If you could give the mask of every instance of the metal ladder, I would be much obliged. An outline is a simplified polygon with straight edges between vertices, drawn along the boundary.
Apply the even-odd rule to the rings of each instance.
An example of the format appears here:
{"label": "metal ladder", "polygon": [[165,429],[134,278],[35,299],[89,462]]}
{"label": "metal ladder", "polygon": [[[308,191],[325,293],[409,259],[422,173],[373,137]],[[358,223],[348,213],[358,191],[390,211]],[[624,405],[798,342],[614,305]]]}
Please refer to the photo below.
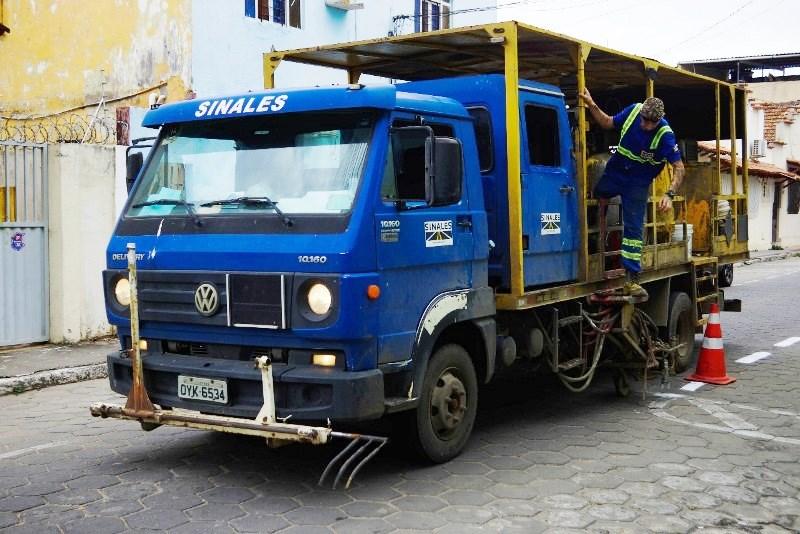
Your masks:
{"label": "metal ladder", "polygon": [[620,238],[620,248],[615,250],[606,251],[606,241],[611,234],[623,231],[623,225],[616,225],[608,226],[607,213],[607,209],[609,205],[613,205],[622,206],[619,201],[612,202],[608,199],[599,198],[598,201],[598,224],[599,228],[598,251],[603,258],[604,279],[611,279],[618,278],[625,275],[625,271],[621,263],[621,244],[622,240]]}

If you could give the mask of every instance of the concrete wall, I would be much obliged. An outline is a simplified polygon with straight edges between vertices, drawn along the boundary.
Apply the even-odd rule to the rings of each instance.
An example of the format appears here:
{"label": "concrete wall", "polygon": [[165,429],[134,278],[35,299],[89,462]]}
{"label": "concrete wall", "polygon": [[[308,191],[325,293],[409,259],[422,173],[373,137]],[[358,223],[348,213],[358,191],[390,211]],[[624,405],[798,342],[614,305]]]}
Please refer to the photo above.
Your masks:
{"label": "concrete wall", "polygon": [[781,81],[771,82],[751,83],[746,86],[750,94],[750,98],[770,102],[785,102],[795,100],[800,98],[800,80],[796,81]]}
{"label": "concrete wall", "polygon": [[106,320],[101,274],[105,266],[105,250],[116,221],[120,179],[124,185],[124,147],[69,144],[51,145],[49,152],[49,202],[50,322],[51,342],[73,342],[111,334],[112,330]]}
{"label": "concrete wall", "polygon": [[[11,28],[11,32],[0,37],[2,64],[0,71],[0,110],[26,115],[40,115],[97,102],[103,92],[106,98],[121,97],[168,81],[164,89],[172,99],[182,98],[191,74],[189,61],[191,52],[190,0],[122,0],[108,1],[62,0],[49,2],[40,0],[3,0],[4,23]],[[148,96],[144,95],[127,102],[145,104]]]}

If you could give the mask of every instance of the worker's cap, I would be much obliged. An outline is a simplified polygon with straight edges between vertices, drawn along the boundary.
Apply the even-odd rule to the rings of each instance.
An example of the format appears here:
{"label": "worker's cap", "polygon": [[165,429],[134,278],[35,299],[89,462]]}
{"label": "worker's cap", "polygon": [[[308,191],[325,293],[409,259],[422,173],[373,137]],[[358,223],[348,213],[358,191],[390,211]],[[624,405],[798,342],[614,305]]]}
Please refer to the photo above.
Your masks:
{"label": "worker's cap", "polygon": [[663,101],[656,97],[649,97],[644,102],[640,111],[641,116],[650,121],[656,122],[660,120],[665,114]]}

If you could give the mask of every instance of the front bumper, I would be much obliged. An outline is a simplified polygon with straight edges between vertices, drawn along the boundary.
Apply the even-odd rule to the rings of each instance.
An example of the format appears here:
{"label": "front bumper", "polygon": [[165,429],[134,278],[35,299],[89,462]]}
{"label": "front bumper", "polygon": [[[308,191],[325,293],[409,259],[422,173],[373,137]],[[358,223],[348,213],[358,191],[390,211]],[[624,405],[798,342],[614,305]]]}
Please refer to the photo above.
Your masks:
{"label": "front bumper", "polygon": [[[143,354],[144,385],[151,400],[158,405],[226,416],[255,418],[264,403],[261,374],[253,362],[171,354]],[[351,372],[342,369],[282,364],[273,364],[276,416],[281,419],[292,415],[292,421],[361,421],[379,418],[384,412],[383,374],[378,370]],[[229,400],[227,404],[182,399],[177,396],[179,375],[227,380]],[[132,361],[127,357],[117,352],[108,355],[107,359],[110,387],[116,392],[127,396],[132,384]]]}

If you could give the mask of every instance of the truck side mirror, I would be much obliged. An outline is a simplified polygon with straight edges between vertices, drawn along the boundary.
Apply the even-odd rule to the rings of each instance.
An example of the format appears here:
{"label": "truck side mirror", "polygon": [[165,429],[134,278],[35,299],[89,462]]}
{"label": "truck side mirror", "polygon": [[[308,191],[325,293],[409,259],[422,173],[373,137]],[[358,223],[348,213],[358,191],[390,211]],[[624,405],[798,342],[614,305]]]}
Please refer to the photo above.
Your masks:
{"label": "truck side mirror", "polygon": [[462,180],[463,172],[461,143],[456,139],[449,137],[435,137],[433,143],[433,150],[428,150],[433,156],[432,164],[427,168],[426,177],[426,203],[431,206],[443,206],[457,203],[461,198]]}
{"label": "truck side mirror", "polygon": [[144,158],[141,152],[128,153],[126,160],[126,185],[128,193],[130,193],[133,184],[143,166]]}

